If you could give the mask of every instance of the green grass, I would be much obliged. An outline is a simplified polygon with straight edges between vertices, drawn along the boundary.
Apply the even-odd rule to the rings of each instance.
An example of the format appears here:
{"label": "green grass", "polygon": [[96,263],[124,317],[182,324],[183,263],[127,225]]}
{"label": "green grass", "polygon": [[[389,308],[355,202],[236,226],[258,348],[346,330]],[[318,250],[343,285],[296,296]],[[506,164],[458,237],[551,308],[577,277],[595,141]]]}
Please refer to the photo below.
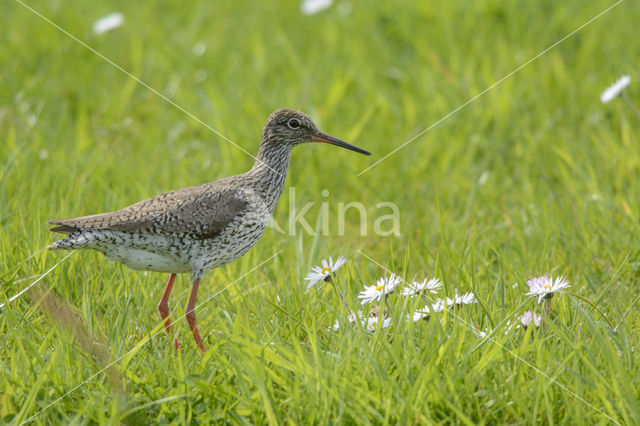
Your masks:
{"label": "green grass", "polygon": [[[256,152],[263,122],[273,109],[286,106],[309,112],[323,130],[375,153],[369,158],[329,146],[309,145],[294,150],[287,186],[296,188],[296,205],[316,201],[305,218],[315,225],[322,200],[330,200],[330,236],[290,235],[268,230],[255,248],[237,262],[206,274],[199,295],[198,322],[208,350],[202,358],[183,319],[190,285],[187,275],[178,279],[170,303],[182,349],[176,353],[161,327],[156,308],[167,276],[131,271],[92,252],[75,253],[40,282],[55,295],[59,309],[43,309],[36,292],[29,292],[0,310],[0,423],[156,423],[197,424],[227,420],[232,423],[559,424],[640,423],[639,310],[640,241],[640,122],[619,98],[601,105],[598,95],[624,72],[632,76],[628,97],[640,104],[637,31],[640,6],[627,0],[366,173],[360,171],[610,6],[614,1],[446,2],[441,3],[341,1],[320,15],[302,16],[297,2],[178,2],[62,2],[34,0],[28,4],[250,152]],[[157,193],[246,171],[254,160],[12,0],[0,4],[0,304],[63,258],[64,253],[44,251],[26,260],[55,239],[44,224],[46,220],[114,210]],[[480,303],[434,321],[396,325],[372,334],[348,326],[336,333],[325,330],[345,314],[332,287],[305,294],[304,274],[325,256],[342,254],[351,259],[335,280],[354,307],[361,287],[387,273],[358,251],[408,279],[437,276],[445,282],[446,290],[475,291]],[[597,306],[617,328],[614,332],[590,305],[570,295],[553,298],[541,329],[504,334],[505,323],[527,309],[542,310],[524,291],[526,279],[548,273],[567,276],[576,292]],[[336,203],[362,201],[372,217],[379,202],[392,201],[401,209],[401,236],[393,236],[359,235],[356,213],[349,214],[346,235],[337,236]],[[99,36],[91,34],[92,21],[117,9],[125,15],[125,26]],[[274,215],[279,224],[287,224],[289,200],[287,189]],[[494,330],[492,341],[475,336],[463,322]],[[191,50],[200,41],[208,47],[200,57]],[[410,309],[396,298],[394,309]]]}

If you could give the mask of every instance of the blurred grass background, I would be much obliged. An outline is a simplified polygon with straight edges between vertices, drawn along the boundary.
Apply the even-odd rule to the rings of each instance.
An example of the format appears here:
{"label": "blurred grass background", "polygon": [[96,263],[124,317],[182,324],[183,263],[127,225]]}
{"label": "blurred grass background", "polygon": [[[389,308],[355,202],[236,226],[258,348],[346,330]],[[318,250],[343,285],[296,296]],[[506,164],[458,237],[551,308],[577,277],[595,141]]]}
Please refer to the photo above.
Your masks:
{"label": "blurred grass background", "polygon": [[[123,392],[101,371],[105,361],[43,311],[29,293],[0,310],[0,421],[19,424],[30,418],[36,423],[203,423],[229,420],[234,423],[581,423],[639,423],[638,311],[639,237],[639,121],[619,98],[602,105],[598,95],[622,74],[632,75],[628,96],[638,104],[638,2],[624,2],[366,173],[356,174],[610,6],[612,1],[464,2],[441,3],[338,1],[320,14],[303,15],[298,2],[124,2],[48,1],[25,3],[250,152],[256,152],[265,118],[277,107],[293,107],[309,113],[322,130],[374,152],[371,158],[316,144],[295,149],[287,185],[296,188],[295,204],[316,203],[305,217],[313,226],[323,201],[330,202],[331,236],[288,235],[269,230],[253,251],[233,264],[207,274],[199,295],[198,319],[208,350],[202,359],[183,320],[174,329],[184,347],[176,354],[164,333],[140,345],[160,324],[156,307],[166,279],[162,274],[134,272],[91,253],[76,253],[41,282],[67,304],[114,361],[138,348],[116,364],[126,384]],[[0,3],[0,304],[63,258],[47,250],[27,259],[52,241],[45,220],[114,210],[161,192],[246,171],[254,160],[13,0]],[[455,318],[397,327],[370,335],[357,330],[325,331],[343,313],[332,291],[305,294],[304,273],[325,256],[343,254],[351,260],[338,283],[354,306],[359,289],[386,272],[358,253],[358,249],[406,279],[439,276],[450,294],[454,287],[476,293],[481,303],[460,313],[478,329],[497,329],[494,338],[512,352],[477,337]],[[542,330],[504,335],[499,327],[536,303],[523,295],[526,279],[547,273],[566,275],[575,291],[599,306],[618,327],[615,332],[586,304],[567,295],[557,298]],[[401,236],[374,236],[371,219],[366,236],[360,236],[357,215],[348,216],[347,235],[337,236],[336,204],[361,201],[374,219],[378,202],[393,201],[401,210]],[[125,15],[124,25],[100,36],[92,33],[93,21],[116,10]],[[190,283],[181,276],[170,302],[174,320],[183,315]],[[274,216],[279,225],[287,224],[289,200],[287,189]],[[574,393],[551,382],[512,354],[535,365]],[[279,256],[251,271],[281,249]]]}

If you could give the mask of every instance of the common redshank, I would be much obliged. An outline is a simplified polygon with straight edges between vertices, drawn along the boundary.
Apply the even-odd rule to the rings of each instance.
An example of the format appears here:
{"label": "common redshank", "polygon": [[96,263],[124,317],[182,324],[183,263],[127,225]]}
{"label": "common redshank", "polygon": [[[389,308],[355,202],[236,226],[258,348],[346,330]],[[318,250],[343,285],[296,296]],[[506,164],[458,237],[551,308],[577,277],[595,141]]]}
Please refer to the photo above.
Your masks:
{"label": "common redshank", "polygon": [[94,249],[104,254],[108,259],[122,263],[135,270],[147,270],[171,273],[158,307],[166,330],[169,334],[171,325],[168,300],[177,273],[191,272],[194,278],[186,312],[186,317],[199,349],[205,350],[196,322],[194,310],[199,283],[205,271],[230,263],[243,255],[256,244],[267,226],[283,190],[292,149],[299,144],[310,142],[321,142],[336,145],[365,155],[369,152],[320,131],[307,114],[289,109],[279,109],[272,113],[266,122],[256,160],[251,170],[246,173],[221,179],[217,181],[176,190],[155,196],[114,212],[46,222],[55,226],[49,230],[69,236],[50,245],[50,249]]}

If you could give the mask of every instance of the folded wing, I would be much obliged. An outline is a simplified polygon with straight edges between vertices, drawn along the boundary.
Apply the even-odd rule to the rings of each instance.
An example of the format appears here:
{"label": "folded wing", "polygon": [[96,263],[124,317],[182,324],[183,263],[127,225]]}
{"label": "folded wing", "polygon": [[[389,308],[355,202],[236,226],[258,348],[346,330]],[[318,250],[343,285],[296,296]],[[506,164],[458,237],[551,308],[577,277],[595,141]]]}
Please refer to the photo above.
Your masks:
{"label": "folded wing", "polygon": [[199,239],[213,238],[221,232],[228,224],[245,211],[247,203],[241,190],[217,182],[218,185],[205,184],[181,189],[165,193],[137,203],[120,210],[113,212],[75,218],[49,221],[48,224],[56,225],[50,231],[68,234],[82,230],[113,230],[134,233],[140,232],[167,235],[175,235]]}

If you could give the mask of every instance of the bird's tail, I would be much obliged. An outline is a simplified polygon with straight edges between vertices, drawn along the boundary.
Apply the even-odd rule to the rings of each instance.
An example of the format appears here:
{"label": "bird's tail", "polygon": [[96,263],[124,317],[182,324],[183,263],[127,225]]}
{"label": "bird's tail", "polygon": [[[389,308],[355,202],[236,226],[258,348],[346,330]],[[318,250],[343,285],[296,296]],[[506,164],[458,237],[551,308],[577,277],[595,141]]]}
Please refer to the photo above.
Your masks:
{"label": "bird's tail", "polygon": [[92,240],[86,236],[83,232],[76,232],[71,234],[67,237],[61,240],[55,242],[46,247],[49,249],[56,250],[73,250],[78,249],[87,248]]}

